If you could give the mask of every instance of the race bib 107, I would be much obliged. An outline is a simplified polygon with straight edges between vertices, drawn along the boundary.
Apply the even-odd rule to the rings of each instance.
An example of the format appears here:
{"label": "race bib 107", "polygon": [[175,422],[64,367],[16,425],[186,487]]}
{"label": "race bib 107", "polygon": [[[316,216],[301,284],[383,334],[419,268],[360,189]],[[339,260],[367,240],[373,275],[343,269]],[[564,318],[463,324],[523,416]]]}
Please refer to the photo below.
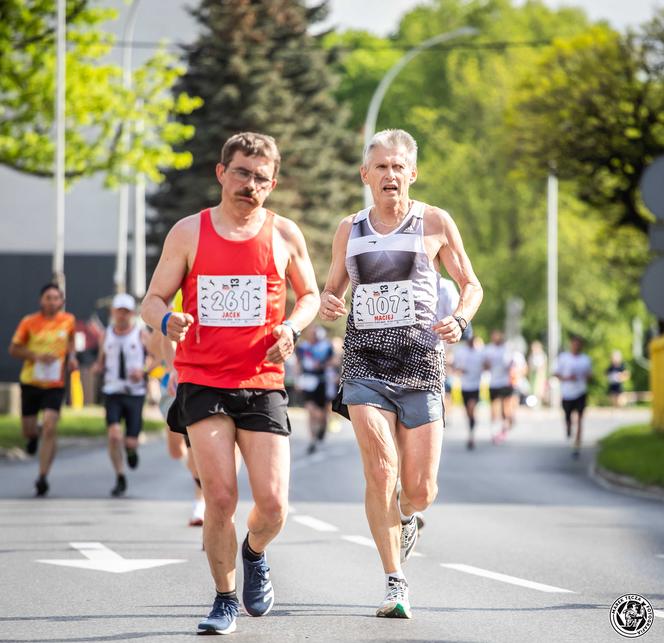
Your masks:
{"label": "race bib 107", "polygon": [[266,275],[241,275],[225,276],[199,275],[197,279],[197,292],[198,316],[200,325],[225,327],[240,326],[263,326],[266,320],[267,280]]}
{"label": "race bib 107", "polygon": [[413,325],[416,320],[412,280],[404,280],[366,284],[360,284],[355,289],[353,297],[353,313],[355,326],[359,329],[369,329],[405,326]]}

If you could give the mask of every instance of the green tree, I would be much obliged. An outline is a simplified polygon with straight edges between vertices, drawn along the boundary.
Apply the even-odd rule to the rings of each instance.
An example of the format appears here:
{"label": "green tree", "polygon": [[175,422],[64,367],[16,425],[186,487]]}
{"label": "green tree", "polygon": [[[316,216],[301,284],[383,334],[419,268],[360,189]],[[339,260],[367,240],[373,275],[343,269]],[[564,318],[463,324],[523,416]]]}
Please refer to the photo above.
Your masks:
{"label": "green tree", "polygon": [[357,135],[346,127],[349,112],[336,101],[332,92],[337,82],[328,65],[331,56],[309,32],[309,26],[325,16],[326,4],[310,7],[300,0],[203,0],[192,13],[202,29],[197,41],[186,48],[187,73],[180,79],[176,89],[203,97],[205,106],[180,121],[196,127],[196,134],[186,147],[193,155],[193,165],[186,173],[170,172],[150,201],[158,213],[151,223],[152,241],[158,247],[174,222],[218,201],[219,188],[214,175],[215,164],[219,161],[220,147],[229,136],[240,131],[256,131],[274,136],[283,156],[279,185],[269,198],[268,207],[298,222],[304,231],[319,279],[324,280],[329,259],[332,235],[340,217],[360,204],[361,192],[357,172],[360,144]]}
{"label": "green tree", "polygon": [[510,120],[514,137],[514,153],[527,165],[530,172],[544,171],[550,163],[562,178],[573,178],[579,198],[599,209],[618,226],[631,225],[645,233],[651,217],[640,202],[639,181],[644,168],[658,155],[664,153],[664,9],[638,34],[620,35],[601,25],[570,38],[558,38],[541,56],[516,93]]}
{"label": "green tree", "polygon": [[[169,90],[185,69],[176,65],[173,57],[160,50],[142,66],[134,70],[131,90],[123,89],[121,67],[102,62],[115,42],[114,36],[101,30],[100,24],[117,16],[114,10],[91,7],[89,0],[67,0],[66,109],[66,175],[69,181],[101,172],[105,174],[107,183],[112,186],[121,181],[131,181],[138,171],[154,181],[161,180],[161,167],[187,167],[191,156],[185,151],[176,152],[172,147],[193,135],[193,128],[171,121],[172,113],[188,113],[201,103],[183,92],[174,98]],[[0,163],[15,170],[37,176],[53,176],[55,145],[53,136],[56,56],[55,49],[56,0],[4,0],[0,5]],[[132,130],[132,138],[122,136],[126,129]]]}

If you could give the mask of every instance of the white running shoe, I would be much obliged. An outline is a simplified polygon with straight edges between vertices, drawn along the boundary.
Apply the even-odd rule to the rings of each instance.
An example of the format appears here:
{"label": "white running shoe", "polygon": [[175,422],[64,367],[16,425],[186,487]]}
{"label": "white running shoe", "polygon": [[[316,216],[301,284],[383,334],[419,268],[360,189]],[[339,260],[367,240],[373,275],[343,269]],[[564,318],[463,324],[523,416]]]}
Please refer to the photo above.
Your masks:
{"label": "white running shoe", "polygon": [[201,526],[203,525],[205,509],[205,501],[202,497],[201,499],[195,501],[192,516],[189,522],[189,526]]}
{"label": "white running shoe", "polygon": [[408,584],[406,579],[401,579],[389,576],[386,597],[379,607],[376,612],[376,617],[395,618],[412,618],[412,614],[409,601],[408,592]]}
{"label": "white running shoe", "polygon": [[418,526],[417,517],[414,513],[407,523],[401,523],[400,548],[400,558],[402,564],[411,556],[418,538]]}

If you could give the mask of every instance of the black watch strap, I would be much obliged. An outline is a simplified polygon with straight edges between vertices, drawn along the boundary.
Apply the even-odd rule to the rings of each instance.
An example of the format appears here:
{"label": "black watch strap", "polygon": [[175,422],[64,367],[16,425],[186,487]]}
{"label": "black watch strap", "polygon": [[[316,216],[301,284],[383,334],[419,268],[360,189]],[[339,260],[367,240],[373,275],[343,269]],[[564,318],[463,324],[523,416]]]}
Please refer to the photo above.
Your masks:
{"label": "black watch strap", "polygon": [[463,333],[466,329],[468,325],[468,322],[463,317],[459,316],[453,316],[453,317],[457,322],[462,332]]}
{"label": "black watch strap", "polygon": [[301,331],[295,327],[295,326],[290,320],[286,320],[282,322],[282,324],[290,328],[293,334],[293,343],[297,342],[301,334]]}

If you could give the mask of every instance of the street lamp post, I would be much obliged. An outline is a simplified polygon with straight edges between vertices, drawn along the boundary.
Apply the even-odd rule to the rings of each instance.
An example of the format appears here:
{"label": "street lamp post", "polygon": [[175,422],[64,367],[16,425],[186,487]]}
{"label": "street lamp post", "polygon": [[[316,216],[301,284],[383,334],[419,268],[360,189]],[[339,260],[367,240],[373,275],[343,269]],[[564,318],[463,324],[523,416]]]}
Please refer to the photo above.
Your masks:
{"label": "street lamp post", "polygon": [[548,327],[547,340],[549,375],[549,402],[551,406],[557,406],[559,402],[559,392],[558,381],[553,375],[554,364],[558,354],[560,341],[558,315],[558,180],[554,171],[550,170],[547,182],[547,307]]}
{"label": "street lamp post", "polygon": [[[129,207],[129,186],[123,182],[120,187],[119,197],[117,251],[115,275],[114,279],[116,292],[126,292],[126,286],[128,235]],[[124,44],[122,57],[123,77],[123,88],[127,91],[131,86],[132,60],[132,43],[139,0],[133,0],[125,24],[122,37]],[[127,124],[125,122],[123,132],[123,142],[126,143],[129,139],[129,134],[126,130]]]}
{"label": "street lamp post", "polygon": [[[364,124],[364,137],[365,147],[371,140],[375,132],[377,120],[381,104],[389,86],[402,69],[417,55],[428,48],[459,37],[477,35],[480,31],[472,27],[463,27],[458,29],[431,37],[411,49],[390,68],[382,78],[371,99]],[[369,207],[372,202],[370,188],[365,186],[364,193],[365,207]]]}
{"label": "street lamp post", "polygon": [[55,244],[52,263],[53,279],[64,290],[65,281],[64,268],[65,208],[65,97],[66,75],[66,0],[58,0],[57,8],[56,63],[57,67],[56,77],[55,118],[56,141],[55,160],[56,207],[55,230]]}

